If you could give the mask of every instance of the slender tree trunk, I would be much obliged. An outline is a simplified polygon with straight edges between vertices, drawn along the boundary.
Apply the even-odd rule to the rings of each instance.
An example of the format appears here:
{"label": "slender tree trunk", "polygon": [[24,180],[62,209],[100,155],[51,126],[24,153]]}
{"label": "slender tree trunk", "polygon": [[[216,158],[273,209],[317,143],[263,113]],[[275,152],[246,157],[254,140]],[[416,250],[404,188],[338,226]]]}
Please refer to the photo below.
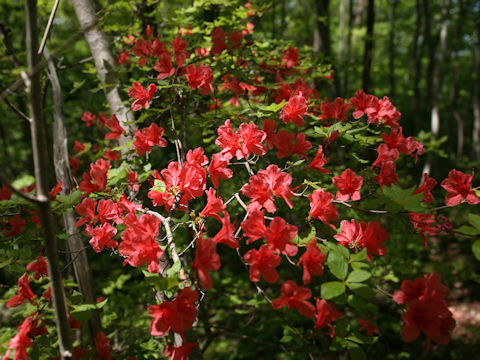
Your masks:
{"label": "slender tree trunk", "polygon": [[328,58],[331,54],[331,44],[329,22],[329,6],[330,0],[318,1],[314,1],[315,10],[314,31],[313,49],[314,53],[322,52]]}
{"label": "slender tree trunk", "polygon": [[391,0],[391,16],[390,23],[389,46],[389,72],[390,92],[390,96],[394,98],[395,96],[396,83],[395,80],[395,60],[396,56],[395,51],[395,29],[396,9],[398,4],[397,0]]}
{"label": "slender tree trunk", "polygon": [[371,68],[373,56],[374,40],[374,33],[375,11],[374,0],[368,0],[367,11],[367,31],[365,41],[364,53],[363,70],[363,88],[365,92],[371,92]]}
{"label": "slender tree trunk", "polygon": [[[453,79],[453,83],[451,95],[451,107],[453,116],[456,122],[457,132],[457,144],[455,152],[453,137],[449,137],[450,151],[451,159],[459,158],[463,155],[464,141],[464,121],[461,115],[458,107],[459,87],[459,71],[460,73],[459,54],[460,46],[463,34],[463,26],[465,14],[465,8],[463,0],[459,0],[458,3],[459,8],[456,31],[455,34],[455,40],[453,46],[454,57],[452,67]],[[449,123],[453,122],[452,121],[449,116]]]}
{"label": "slender tree trunk", "polygon": [[339,49],[338,58],[339,64],[343,67],[344,54],[345,50],[345,0],[340,0],[339,9]]}
{"label": "slender tree trunk", "polygon": [[[329,10],[330,0],[325,0],[321,1],[314,1],[315,11],[314,31],[313,48],[314,53],[322,52],[327,58],[331,58],[332,53],[331,48],[330,21]],[[338,73],[336,72],[336,68],[332,63],[332,69],[335,74],[332,88],[331,89],[332,97],[335,97],[340,91],[340,86]]]}
{"label": "slender tree trunk", "polygon": [[286,5],[285,0],[281,0],[281,38],[283,39],[285,38],[286,24]]}
{"label": "slender tree trunk", "polygon": [[118,79],[113,56],[107,39],[105,34],[98,24],[98,22],[91,0],[72,0],[73,6],[89,47],[96,66],[98,76],[103,87],[106,98],[112,113],[115,113],[121,125],[127,132],[120,139],[120,145],[125,145],[131,138],[131,136],[134,132],[134,126],[129,124],[135,120],[132,112],[122,103],[122,99],[119,92]]}
{"label": "slender tree trunk", "polygon": [[[358,0],[357,6],[355,11],[354,22],[354,26],[355,28],[359,28],[361,26],[364,15],[365,6],[366,0]],[[353,35],[353,44],[356,44],[358,41],[358,34],[356,33],[354,34]]]}
{"label": "slender tree trunk", "polygon": [[473,102],[474,112],[474,119],[472,136],[473,148],[473,152],[478,159],[480,156],[480,21],[478,17],[480,16],[480,11],[477,15],[477,43],[475,49],[475,59],[476,75],[477,79],[475,84],[475,93]]}
{"label": "slender tree trunk", "polygon": [[419,41],[422,25],[422,11],[421,0],[416,0],[416,23],[413,42],[412,43],[412,56],[414,72],[413,85],[413,91],[414,95],[412,101],[412,109],[414,124],[413,123],[414,134],[418,133],[420,129],[421,114],[420,113],[419,103],[421,103],[421,95],[420,91],[419,84],[421,78],[422,68],[422,62],[421,62],[423,51],[423,46],[425,42],[423,40],[421,46],[419,45]]}
{"label": "slender tree trunk", "polygon": [[[49,54],[47,48],[44,48],[44,55],[48,63],[49,77],[52,87],[53,101],[54,105],[53,114],[54,119],[53,130],[53,141],[55,172],[57,180],[62,183],[62,195],[69,195],[74,187],[72,180],[71,167],[70,169],[67,141],[67,134],[64,122],[63,102],[61,92],[61,88],[54,63]],[[92,278],[84,244],[80,233],[75,226],[76,220],[73,210],[63,214],[63,220],[66,231],[69,236],[67,242],[68,250],[72,263],[76,279],[80,290],[86,303],[95,303],[96,299],[94,293],[92,282]],[[101,322],[97,311],[92,311],[92,315],[88,320],[91,342],[94,345],[93,341],[97,333],[101,332]]]}
{"label": "slender tree trunk", "polygon": [[41,92],[40,73],[33,71],[39,62],[38,49],[37,11],[36,0],[25,0],[27,51],[28,69],[30,76],[30,85],[28,89],[31,128],[32,148],[39,213],[45,238],[45,247],[48,263],[48,269],[55,313],[56,324],[59,341],[60,355],[62,359],[71,358],[73,353],[65,294],[61,272],[59,267],[58,252],[54,222],[50,207],[48,192],[49,187],[47,181],[49,171],[45,124],[42,120],[41,98],[37,95]]}
{"label": "slender tree trunk", "polygon": [[342,88],[345,96],[349,96],[349,86],[350,68],[355,59],[352,59],[352,54],[351,47],[352,41],[353,21],[354,17],[353,6],[353,0],[349,0],[349,5],[348,14],[349,12],[348,23],[347,37],[346,50],[345,49],[347,61],[346,66],[346,71],[344,75],[344,80]]}
{"label": "slender tree trunk", "polygon": [[427,46],[428,50],[428,61],[426,77],[426,88],[425,105],[427,109],[432,109],[433,87],[433,78],[435,66],[435,54],[437,43],[437,39],[432,37],[431,20],[432,15],[430,11],[430,0],[423,0],[423,13],[425,21],[424,32],[424,40]]}
{"label": "slender tree trunk", "polygon": [[[432,82],[433,88],[433,100],[432,105],[430,126],[433,140],[438,140],[440,133],[440,105],[443,96],[442,89],[444,73],[443,69],[447,53],[448,18],[448,13],[450,4],[450,0],[443,0],[442,5],[442,18],[440,34],[440,46],[441,44],[440,54],[435,74],[434,74]],[[433,154],[429,154],[424,168],[424,173],[437,173],[438,168],[435,163]]]}

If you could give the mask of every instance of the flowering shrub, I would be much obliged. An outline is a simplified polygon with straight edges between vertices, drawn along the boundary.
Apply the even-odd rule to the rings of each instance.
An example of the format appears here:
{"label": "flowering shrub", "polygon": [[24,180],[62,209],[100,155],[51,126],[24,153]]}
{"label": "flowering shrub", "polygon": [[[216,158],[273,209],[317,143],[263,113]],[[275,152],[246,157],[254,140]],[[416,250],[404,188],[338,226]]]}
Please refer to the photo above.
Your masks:
{"label": "flowering shrub", "polygon": [[[350,99],[323,100],[311,79],[330,75],[310,73],[311,60],[292,45],[279,52],[255,42],[253,26],[248,20],[256,10],[249,6],[234,10],[240,20],[234,24],[213,23],[172,34],[172,40],[155,35],[151,27],[128,38],[119,50],[117,62],[137,80],[126,86],[132,109],[138,117],[135,131],[128,133],[115,116],[95,115],[88,108],[82,118],[88,128],[96,124],[109,130],[96,145],[75,140],[73,163],[85,171],[72,170],[80,185],[68,196],[56,196],[53,208],[57,215],[73,207],[79,218],[76,224],[94,250],[113,267],[118,280],[107,279],[102,294],[108,297],[96,304],[83,304],[72,286],[69,297],[72,324],[81,323],[76,331],[84,333],[92,309],[106,311],[102,319],[107,333],[95,334],[95,349],[77,343],[76,358],[146,358],[161,351],[173,359],[186,359],[191,351],[208,351],[209,341],[203,341],[215,327],[222,328],[212,311],[222,313],[222,306],[237,306],[240,314],[261,316],[264,311],[273,311],[275,331],[284,352],[293,359],[300,345],[312,359],[327,351],[348,352],[355,358],[362,358],[386,331],[391,331],[382,317],[385,300],[407,308],[402,318],[397,306],[398,335],[410,343],[424,333],[428,342],[447,344],[455,324],[447,305],[448,290],[434,271],[412,281],[407,278],[391,298],[378,288],[397,289],[400,285],[382,282],[387,272],[398,282],[396,269],[387,270],[389,265],[408,260],[407,251],[399,252],[399,239],[416,251],[418,234],[428,249],[428,237],[452,230],[446,217],[438,215],[445,208],[433,192],[437,182],[426,174],[420,187],[412,186],[396,172],[401,161],[416,162],[423,152],[423,144],[403,135],[400,114],[388,97],[378,98],[359,89]],[[5,348],[7,359],[13,351],[16,360],[27,358],[28,350],[47,335],[44,325],[53,321],[42,308],[52,306],[45,279],[48,275],[42,256],[37,259],[18,280],[18,289],[6,293],[8,308],[29,304],[22,323]],[[4,186],[0,193],[2,207],[17,207],[20,215],[2,217],[2,237],[19,244],[30,220],[35,223],[35,215]],[[440,186],[446,190],[445,206],[476,205],[480,200],[472,184],[473,176],[453,169]],[[119,290],[134,294],[138,330],[147,334],[133,340],[128,328],[115,330],[123,300]],[[46,288],[42,299],[29,287],[33,276],[37,288]],[[249,278],[253,287],[247,291],[234,282]],[[115,347],[110,346],[112,333],[126,337]],[[249,299],[236,294],[235,304],[227,291],[244,292]],[[37,352],[52,352],[40,341]],[[128,140],[125,146],[117,143],[121,135]],[[404,229],[399,233],[394,224],[400,222]],[[149,334],[161,341],[148,340]]]}

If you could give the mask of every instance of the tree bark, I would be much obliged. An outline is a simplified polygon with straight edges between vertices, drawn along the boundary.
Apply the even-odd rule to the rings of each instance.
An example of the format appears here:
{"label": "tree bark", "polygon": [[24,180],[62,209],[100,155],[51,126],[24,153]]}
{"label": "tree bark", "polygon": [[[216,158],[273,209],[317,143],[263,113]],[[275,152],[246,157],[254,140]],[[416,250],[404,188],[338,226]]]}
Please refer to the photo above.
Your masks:
{"label": "tree bark", "polygon": [[48,196],[48,186],[47,182],[49,165],[47,159],[46,129],[42,116],[41,100],[39,96],[41,89],[40,74],[34,70],[39,61],[38,48],[37,9],[35,0],[26,0],[25,5],[28,71],[30,78],[30,85],[27,90],[29,98],[29,107],[31,120],[30,125],[31,129],[32,147],[38,206],[45,240],[45,247],[48,263],[48,269],[52,293],[56,324],[59,341],[60,355],[62,359],[71,358],[73,353],[65,294],[63,284],[62,275],[59,267],[58,252],[54,222],[50,207],[50,202]]}
{"label": "tree bark", "polygon": [[[56,179],[62,183],[62,195],[69,195],[74,187],[72,177],[67,142],[67,134],[64,121],[63,102],[61,92],[61,88],[54,63],[49,54],[46,47],[44,53],[45,59],[47,60],[49,73],[48,74],[52,87],[53,101],[54,105],[53,114],[54,119],[53,128],[53,143],[54,159]],[[84,245],[81,234],[75,226],[76,219],[73,211],[69,211],[63,214],[63,220],[66,231],[69,236],[67,242],[68,250],[80,292],[82,293],[84,302],[89,303],[96,303],[96,298],[94,293],[90,269]],[[101,330],[101,325],[100,318],[97,311],[92,311],[92,314],[88,322],[91,342],[94,346],[94,338]]]}
{"label": "tree bark", "polygon": [[347,36],[346,49],[345,51],[347,60],[346,67],[346,73],[344,74],[343,81],[342,91],[344,96],[349,96],[349,80],[350,68],[351,64],[356,61],[352,59],[351,50],[352,39],[353,21],[354,17],[353,6],[353,0],[349,0],[348,19],[348,25]]}
{"label": "tree bark", "polygon": [[314,1],[315,11],[314,29],[313,52],[316,53],[321,52],[327,57],[331,56],[331,42],[330,38],[329,17],[329,6],[330,0],[326,0],[322,1]]}
{"label": "tree bark", "polygon": [[422,68],[422,62],[421,62],[423,51],[424,43],[426,42],[422,41],[422,46],[419,45],[419,41],[422,25],[422,8],[420,0],[416,0],[416,23],[413,42],[412,43],[412,57],[414,70],[413,89],[414,95],[412,101],[412,109],[414,124],[413,123],[414,134],[418,133],[420,128],[419,127],[421,119],[420,112],[419,104],[421,101],[421,95],[420,91],[419,84],[421,78]]}
{"label": "tree bark", "polygon": [[431,19],[432,15],[429,6],[430,0],[423,0],[423,13],[425,21],[424,32],[424,40],[427,46],[428,50],[428,61],[426,77],[426,89],[425,104],[427,109],[432,109],[433,85],[433,79],[435,64],[435,54],[437,43],[437,39],[433,37],[432,38]]}
{"label": "tree bark", "polygon": [[393,99],[395,96],[396,83],[395,74],[395,60],[396,56],[395,49],[395,29],[396,9],[398,4],[397,0],[391,0],[391,14],[390,23],[389,46],[389,73],[390,91],[390,95]]}
{"label": "tree bark", "polygon": [[134,126],[127,123],[135,121],[134,116],[130,109],[122,104],[122,99],[119,92],[119,87],[117,73],[115,69],[115,64],[111,49],[105,34],[98,24],[98,22],[91,0],[72,0],[75,12],[92,54],[100,81],[103,87],[104,92],[111,111],[116,115],[122,127],[126,130],[126,134],[123,134],[119,141],[120,145],[124,145],[131,140],[131,136],[134,132]]}
{"label": "tree bark", "polygon": [[[450,0],[443,0],[442,5],[442,18],[440,34],[440,42],[441,48],[438,62],[435,73],[432,80],[433,92],[433,96],[430,125],[432,136],[432,140],[438,140],[440,133],[440,105],[443,96],[442,91],[444,73],[444,69],[443,69],[447,53],[448,20],[448,13],[450,4]],[[435,164],[435,157],[430,153],[427,157],[426,163],[424,167],[424,173],[437,173],[438,168]]]}
{"label": "tree bark", "polygon": [[364,53],[363,70],[363,89],[366,93],[371,91],[371,68],[373,56],[374,40],[374,33],[375,11],[374,0],[368,0],[367,11],[367,31],[365,41]]}
{"label": "tree bark", "polygon": [[[451,107],[453,116],[456,122],[457,132],[457,137],[456,150],[454,144],[453,137],[449,137],[449,143],[451,159],[459,158],[463,155],[464,141],[464,121],[461,115],[458,107],[459,87],[459,74],[460,70],[459,57],[459,52],[463,34],[463,27],[465,15],[465,8],[463,0],[459,0],[458,5],[459,9],[458,14],[457,25],[455,33],[455,40],[453,46],[454,57],[452,67],[453,79],[453,83],[451,95]],[[452,122],[449,116],[449,123]]]}
{"label": "tree bark", "polygon": [[478,159],[480,156],[480,19],[479,21],[480,11],[477,15],[477,43],[475,49],[475,60],[476,74],[477,80],[475,84],[475,93],[473,102],[474,112],[474,119],[472,136],[473,146],[473,150],[474,154]]}

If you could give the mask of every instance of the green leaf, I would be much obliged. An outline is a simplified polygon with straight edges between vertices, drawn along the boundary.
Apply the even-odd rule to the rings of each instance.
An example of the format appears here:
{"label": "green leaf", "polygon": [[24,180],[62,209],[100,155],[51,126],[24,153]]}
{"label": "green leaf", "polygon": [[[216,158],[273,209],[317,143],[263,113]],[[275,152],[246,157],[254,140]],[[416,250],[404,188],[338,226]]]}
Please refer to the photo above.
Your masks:
{"label": "green leaf", "polygon": [[352,282],[347,284],[350,289],[363,298],[367,299],[375,296],[375,292],[367,285],[360,283],[356,283]]}
{"label": "green leaf", "polygon": [[321,297],[326,300],[331,299],[340,295],[344,293],[346,289],[344,284],[340,282],[336,281],[332,281],[334,282],[328,282],[321,285]]}
{"label": "green leaf", "polygon": [[[367,357],[365,353],[360,346],[359,346],[355,344],[356,346],[347,345],[348,349],[349,356],[351,360],[367,360]],[[348,343],[351,344],[353,343]]]}
{"label": "green leaf", "polygon": [[327,264],[332,274],[336,277],[341,280],[344,280],[347,275],[348,271],[348,264],[347,260],[336,252],[335,251],[331,251],[328,255],[327,260]]}
{"label": "green leaf", "polygon": [[341,245],[331,242],[325,242],[324,244],[331,250],[335,252],[340,255],[346,259],[349,259],[350,255],[350,254],[349,250],[345,247]]}
{"label": "green leaf", "polygon": [[363,249],[357,253],[353,254],[350,255],[350,259],[353,261],[361,261],[366,259],[367,255],[367,249],[365,248]]}
{"label": "green leaf", "polygon": [[463,225],[459,228],[454,230],[457,232],[467,235],[474,235],[472,236],[478,235],[480,234],[480,230],[478,230],[470,226],[466,225]]}
{"label": "green leaf", "polygon": [[474,227],[480,231],[480,215],[475,215],[477,214],[470,213],[468,216],[469,223]]}
{"label": "green leaf", "polygon": [[349,275],[347,279],[347,282],[358,282],[356,283],[362,282],[370,278],[371,277],[371,273],[367,271],[359,269],[354,269]]}
{"label": "green leaf", "polygon": [[478,240],[476,240],[472,245],[472,251],[477,260],[479,260],[480,262],[480,239]]}
{"label": "green leaf", "polygon": [[418,194],[414,195],[415,187],[404,189],[394,184],[388,187],[383,187],[384,195],[392,201],[394,206],[387,203],[387,210],[395,212],[398,212],[396,205],[397,205],[407,211],[411,212],[424,213],[428,208],[426,204],[422,200],[423,194]]}

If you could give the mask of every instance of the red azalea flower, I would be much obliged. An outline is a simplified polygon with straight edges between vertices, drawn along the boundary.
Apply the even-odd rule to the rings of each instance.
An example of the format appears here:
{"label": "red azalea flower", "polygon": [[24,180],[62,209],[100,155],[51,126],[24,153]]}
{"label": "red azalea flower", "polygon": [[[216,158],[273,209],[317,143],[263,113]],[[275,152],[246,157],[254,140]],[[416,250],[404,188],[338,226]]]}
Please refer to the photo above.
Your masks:
{"label": "red azalea flower", "polygon": [[117,234],[117,229],[108,223],[104,223],[99,227],[94,228],[87,224],[85,231],[88,235],[93,236],[89,242],[96,253],[103,251],[102,250],[106,247],[113,249],[119,244],[113,237]]}
{"label": "red azalea flower", "polygon": [[38,256],[35,261],[31,262],[26,266],[26,270],[32,272],[34,272],[33,278],[37,280],[39,280],[41,276],[48,276],[47,263],[44,257],[42,256]]}
{"label": "red azalea flower", "polygon": [[259,239],[265,236],[266,227],[265,225],[264,210],[260,211],[258,210],[254,210],[249,213],[247,219],[241,223],[241,227],[245,236],[249,238],[246,242],[247,245],[254,241]]}
{"label": "red azalea flower", "polygon": [[174,57],[178,68],[182,67],[186,59],[187,59],[191,56],[190,55],[186,50],[188,46],[188,42],[184,40],[183,40],[181,36],[177,36],[171,43]]}
{"label": "red azalea flower", "polygon": [[236,156],[238,160],[248,157],[252,152],[256,155],[264,155],[266,152],[266,147],[261,144],[266,138],[266,134],[263,130],[259,130],[255,124],[242,123],[235,134],[228,118],[223,125],[216,130],[219,136],[215,142],[218,146],[222,148],[222,154],[228,155],[231,157]]}
{"label": "red azalea flower", "polygon": [[219,197],[216,196],[216,194],[215,189],[211,188],[206,192],[207,198],[207,204],[204,209],[200,212],[200,215],[205,217],[210,216],[220,221],[222,221],[221,217],[217,214],[220,212],[223,212],[226,208],[227,207],[223,204],[223,200]]}
{"label": "red azalea flower", "polygon": [[283,122],[287,124],[291,122],[298,126],[304,126],[305,122],[304,123],[303,115],[307,114],[308,106],[307,101],[300,90],[296,95],[292,96],[287,103],[283,108],[280,118]]}
{"label": "red azalea flower", "polygon": [[171,330],[181,335],[192,327],[197,315],[197,310],[195,304],[198,300],[199,294],[197,290],[191,290],[191,288],[184,288],[176,298],[174,301],[166,301],[159,305],[153,305],[148,308],[149,315],[153,317],[150,329],[152,336],[164,336]]}
{"label": "red azalea flower", "polygon": [[17,282],[18,286],[17,294],[7,301],[6,306],[7,308],[16,307],[22,304],[26,300],[32,303],[32,299],[35,298],[35,295],[30,288],[28,284],[32,281],[29,277],[28,273],[26,273],[20,277]]}
{"label": "red azalea flower", "polygon": [[355,96],[349,99],[349,103],[355,110],[353,113],[353,118],[358,119],[364,115],[367,111],[370,112],[374,111],[378,105],[378,98],[372,95],[368,95],[362,90],[358,90],[355,94]]}
{"label": "red azalea flower", "polygon": [[315,307],[311,303],[306,300],[312,297],[311,289],[304,287],[298,287],[294,281],[288,280],[282,285],[281,290],[282,295],[278,298],[273,300],[272,305],[274,309],[278,309],[283,307],[287,304],[289,309],[296,308],[300,313],[306,317],[311,318],[315,317]]}
{"label": "red azalea flower", "polygon": [[213,79],[213,75],[210,67],[204,66],[200,63],[199,63],[197,68],[194,64],[187,65],[186,70],[185,77],[187,78],[189,87],[193,90],[200,88],[202,96],[203,95],[209,94],[213,91],[213,87],[212,83]]}
{"label": "red azalea flower", "polygon": [[325,156],[323,152],[323,148],[320,144],[319,146],[315,157],[312,161],[308,166],[310,168],[318,171],[322,173],[329,174],[331,173],[331,171],[323,167],[328,161],[328,159],[325,159]]}
{"label": "red azalea flower", "polygon": [[326,256],[320,249],[317,245],[315,238],[313,238],[306,247],[306,251],[300,258],[299,265],[303,266],[303,275],[302,279],[305,286],[310,283],[313,275],[320,276],[323,274],[323,264],[326,260]]}
{"label": "red azalea flower", "polygon": [[122,241],[118,248],[119,253],[127,257],[124,261],[124,264],[128,263],[132,266],[137,267],[147,262],[147,268],[150,273],[158,273],[160,270],[160,259],[164,251],[159,246],[155,239],[159,231],[160,219],[149,214],[145,214],[139,219],[132,213],[126,215],[124,222],[126,228],[122,234]]}
{"label": "red azalea flower", "polygon": [[148,152],[150,154],[152,146],[167,147],[167,141],[162,137],[164,133],[164,129],[157,126],[154,122],[149,127],[139,130],[138,128],[135,132],[135,140],[133,144],[137,151],[137,155],[141,156]]}
{"label": "red azalea flower", "polygon": [[244,256],[245,262],[250,265],[249,272],[249,277],[252,282],[256,282],[260,281],[261,275],[268,283],[275,283],[279,279],[279,275],[276,269],[280,264],[281,260],[281,257],[273,252],[266,245],[262,245],[259,250],[253,249],[249,250]]}
{"label": "red azalea flower", "polygon": [[334,101],[329,103],[327,102],[320,104],[320,109],[322,112],[320,118],[325,119],[331,119],[340,121],[344,122],[347,121],[347,114],[350,109],[350,104],[346,103],[344,99],[337,97]]}
{"label": "red azalea flower", "polygon": [[227,49],[227,44],[226,46],[225,40],[226,34],[221,27],[216,27],[211,33],[212,41],[213,45],[210,51],[212,55],[220,55],[223,51]]}
{"label": "red azalea flower", "polygon": [[137,111],[144,107],[147,109],[150,107],[150,101],[153,97],[154,94],[158,87],[153,83],[149,85],[146,92],[144,88],[141,84],[137,82],[133,82],[133,87],[128,90],[128,96],[137,99],[132,103],[131,107],[133,111]]}
{"label": "red azalea flower", "polygon": [[430,178],[427,173],[424,173],[423,178],[424,176],[424,180],[422,184],[414,193],[414,194],[418,194],[422,192],[424,193],[422,199],[429,204],[432,204],[434,200],[433,194],[431,192],[435,187],[437,183],[435,179],[434,178]]}
{"label": "red azalea flower", "polygon": [[360,190],[362,186],[363,182],[363,177],[356,175],[354,171],[349,168],[347,168],[339,175],[333,178],[333,185],[339,189],[336,194],[336,200],[347,201],[351,198],[352,201],[360,200]]}
{"label": "red azalea flower", "polygon": [[445,202],[447,206],[455,206],[459,205],[462,201],[466,201],[468,204],[473,205],[480,203],[480,199],[472,188],[472,184],[474,173],[472,170],[472,175],[468,175],[459,171],[452,169],[449,173],[448,178],[443,180],[441,183],[441,186],[450,193],[445,197]]}
{"label": "red azalea flower", "polygon": [[109,128],[112,132],[105,134],[105,139],[120,139],[122,133],[125,131],[121,126],[118,119],[115,114],[112,114],[112,117],[105,122],[105,126]]}
{"label": "red azalea flower", "polygon": [[398,176],[396,173],[396,167],[394,162],[392,161],[387,161],[383,163],[383,164],[379,174],[373,180],[379,183],[382,190],[383,192],[383,186],[391,186],[392,184],[396,184],[398,180]]}
{"label": "red azalea flower", "polygon": [[157,75],[157,79],[163,80],[170,76],[174,74],[175,70],[176,69],[172,66],[172,62],[170,53],[165,48],[165,51],[163,51],[159,54],[157,63],[154,66],[154,70],[155,70],[160,73]]}
{"label": "red azalea flower", "polygon": [[333,229],[336,227],[329,222],[331,221],[336,221],[338,216],[337,210],[334,204],[332,203],[333,199],[333,195],[328,192],[326,192],[321,189],[317,189],[310,195],[308,197],[310,201],[311,210],[310,211],[310,215],[320,220],[329,226]]}
{"label": "red azalea flower", "polygon": [[427,239],[425,234],[432,235],[432,236],[436,235],[442,231],[442,225],[437,223],[434,215],[430,213],[426,214],[412,213],[408,213],[409,217],[412,224],[413,224],[414,230],[416,230],[422,238],[424,247],[425,249],[428,246]]}
{"label": "red azalea flower", "polygon": [[109,360],[113,359],[111,354],[112,348],[110,345],[109,338],[105,336],[104,332],[99,332],[95,337],[94,341],[97,354],[98,355],[97,360]]}
{"label": "red azalea flower", "polygon": [[213,241],[218,243],[222,243],[234,249],[241,247],[238,241],[235,237],[234,232],[236,228],[230,221],[230,217],[227,211],[223,212],[224,217],[222,220],[222,228],[213,239]]}
{"label": "red azalea flower", "polygon": [[225,180],[230,179],[233,175],[233,171],[228,168],[230,154],[215,153],[217,154],[213,154],[212,159],[208,168],[208,171],[210,175],[211,180],[215,188],[219,189],[219,179]]}
{"label": "red azalea flower", "polygon": [[373,325],[368,319],[364,318],[358,320],[360,326],[359,329],[359,331],[365,331],[368,337],[369,336],[373,336],[373,332],[374,333],[380,334],[380,331],[377,326]]}
{"label": "red azalea flower", "polygon": [[334,331],[333,327],[330,323],[340,318],[344,314],[335,310],[335,304],[329,304],[323,299],[316,298],[316,322],[315,329],[321,329],[326,326],[329,328],[328,333],[330,337],[334,337]]}
{"label": "red azalea flower", "polygon": [[217,271],[221,267],[220,258],[216,251],[217,243],[209,238],[205,238],[201,235],[196,241],[196,254],[195,259],[192,265],[192,268],[198,271],[199,278],[201,283],[204,290],[210,290],[212,286],[212,280],[210,275],[207,271]]}
{"label": "red azalea flower", "polygon": [[288,224],[283,218],[279,217],[275,217],[270,223],[265,232],[264,236],[270,250],[290,256],[295,256],[298,251],[298,247],[290,241],[294,239],[298,232],[298,228],[296,226]]}
{"label": "red azalea flower", "polygon": [[252,202],[248,206],[248,210],[251,211],[255,209],[259,209],[263,206],[267,211],[273,213],[277,209],[273,201],[274,196],[282,197],[290,208],[294,208],[290,198],[293,194],[288,186],[291,184],[292,178],[290,174],[281,172],[277,165],[269,165],[266,170],[261,170],[255,175],[251,176],[248,183],[242,187],[242,193],[246,196],[252,198]]}

